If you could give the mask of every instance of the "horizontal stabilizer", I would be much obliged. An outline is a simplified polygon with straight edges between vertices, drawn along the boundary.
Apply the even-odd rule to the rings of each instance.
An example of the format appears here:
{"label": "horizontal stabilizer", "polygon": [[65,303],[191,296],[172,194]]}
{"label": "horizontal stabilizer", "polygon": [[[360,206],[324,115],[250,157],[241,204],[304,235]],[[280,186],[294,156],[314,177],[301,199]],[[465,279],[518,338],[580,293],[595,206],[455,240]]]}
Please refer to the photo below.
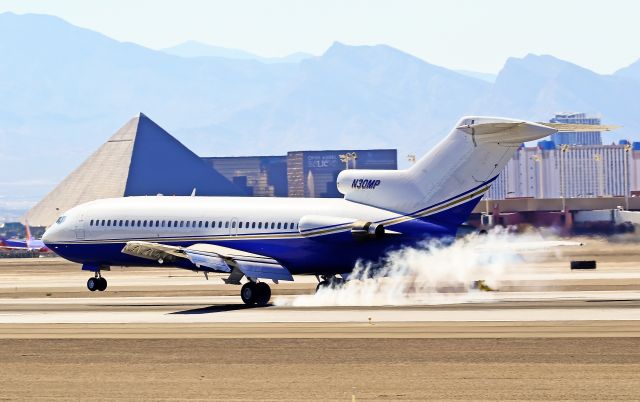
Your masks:
{"label": "horizontal stabilizer", "polygon": [[604,131],[612,131],[620,128],[620,126],[612,125],[599,125],[581,124],[559,123],[547,123],[541,122],[537,124],[539,124],[552,128],[560,132],[581,132]]}
{"label": "horizontal stabilizer", "polygon": [[486,121],[481,120],[477,122],[473,119],[466,119],[463,124],[456,127],[456,129],[464,132],[472,136],[475,143],[494,143],[517,144],[539,139],[552,134],[558,131],[548,126],[531,122],[514,120],[506,121]]}

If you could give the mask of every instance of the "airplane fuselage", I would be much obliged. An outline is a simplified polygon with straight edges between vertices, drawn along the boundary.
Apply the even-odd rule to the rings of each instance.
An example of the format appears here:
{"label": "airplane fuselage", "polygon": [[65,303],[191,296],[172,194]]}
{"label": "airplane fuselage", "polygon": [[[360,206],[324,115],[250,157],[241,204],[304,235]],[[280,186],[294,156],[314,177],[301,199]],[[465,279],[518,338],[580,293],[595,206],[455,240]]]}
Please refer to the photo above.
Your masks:
{"label": "airplane fuselage", "polygon": [[[79,263],[98,265],[160,265],[157,261],[139,258],[121,252],[128,241],[145,241],[185,247],[202,243],[219,245],[256,254],[267,255],[277,260],[293,274],[331,274],[349,272],[358,260],[376,261],[391,249],[414,244],[426,238],[454,236],[457,228],[441,223],[433,223],[410,216],[340,199],[228,197],[195,197],[152,196],[100,200],[84,204],[69,211],[47,231],[45,242],[55,252],[65,258]],[[350,225],[355,220],[381,223],[395,234],[379,238],[358,239],[353,236]],[[310,228],[300,226],[301,218],[315,216],[321,222]],[[176,263],[188,269],[190,264]],[[321,224],[325,216],[328,224]],[[470,201],[475,206],[477,199]]]}

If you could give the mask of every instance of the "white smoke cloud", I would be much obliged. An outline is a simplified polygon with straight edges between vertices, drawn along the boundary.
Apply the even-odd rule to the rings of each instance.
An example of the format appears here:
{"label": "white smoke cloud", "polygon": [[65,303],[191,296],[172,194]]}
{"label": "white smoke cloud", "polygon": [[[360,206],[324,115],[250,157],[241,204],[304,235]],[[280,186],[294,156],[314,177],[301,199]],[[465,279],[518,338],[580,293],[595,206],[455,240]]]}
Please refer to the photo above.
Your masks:
{"label": "white smoke cloud", "polygon": [[553,250],[556,246],[573,245],[578,243],[544,240],[538,235],[515,235],[504,229],[495,229],[484,235],[471,235],[447,245],[437,241],[424,242],[420,247],[406,248],[390,253],[380,269],[373,271],[370,265],[358,264],[349,280],[343,287],[336,289],[322,289],[314,295],[302,295],[276,298],[274,304],[284,306],[362,306],[441,304],[487,301],[495,299],[495,294],[476,289],[473,282],[481,280],[490,287],[499,289],[501,280],[510,274],[522,269],[523,258],[539,258],[540,251]]}

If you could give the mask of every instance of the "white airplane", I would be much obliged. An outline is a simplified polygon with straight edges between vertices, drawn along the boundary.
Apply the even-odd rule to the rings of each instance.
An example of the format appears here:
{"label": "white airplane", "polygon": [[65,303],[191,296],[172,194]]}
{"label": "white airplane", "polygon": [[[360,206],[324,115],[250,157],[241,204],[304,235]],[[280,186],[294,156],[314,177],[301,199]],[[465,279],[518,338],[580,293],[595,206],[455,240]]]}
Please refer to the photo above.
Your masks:
{"label": "white airplane", "polygon": [[316,275],[320,286],[334,286],[347,278],[358,260],[377,262],[391,250],[416,244],[428,238],[452,238],[517,149],[523,143],[548,136],[558,130],[545,125],[527,121],[492,117],[464,117],[438,145],[407,170],[344,170],[337,177],[337,185],[344,199],[232,197],[198,197],[154,196],[102,199],[77,206],[63,214],[43,235],[44,243],[58,255],[83,265],[82,269],[95,272],[86,284],[90,291],[106,289],[107,283],[100,273],[114,266],[172,266],[196,271],[229,273],[226,283],[239,284],[243,276],[248,279],[241,289],[241,298],[247,305],[263,305],[269,302],[272,290],[263,280],[292,281],[294,275]]}

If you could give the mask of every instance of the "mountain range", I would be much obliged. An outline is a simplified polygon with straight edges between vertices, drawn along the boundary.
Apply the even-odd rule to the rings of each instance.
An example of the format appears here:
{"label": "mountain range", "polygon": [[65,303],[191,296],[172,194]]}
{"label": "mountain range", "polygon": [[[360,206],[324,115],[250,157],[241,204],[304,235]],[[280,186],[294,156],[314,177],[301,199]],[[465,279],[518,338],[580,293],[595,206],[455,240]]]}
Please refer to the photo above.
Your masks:
{"label": "mountain range", "polygon": [[142,111],[199,155],[283,154],[289,150],[396,147],[401,154],[422,154],[442,138],[461,115],[468,114],[490,114],[546,121],[557,111],[578,111],[602,115],[603,122],[624,126],[605,140],[624,137],[636,139],[640,129],[636,116],[640,114],[640,61],[607,76],[545,54],[508,59],[497,76],[455,71],[435,65],[388,46],[351,46],[336,42],[321,55],[296,54],[278,59],[265,59],[247,52],[190,42],[163,50],[154,50],[132,43],[120,42],[93,31],[72,25],[59,18],[45,15],[0,13],[0,137],[0,213],[12,202],[20,204],[40,198],[130,118]]}

